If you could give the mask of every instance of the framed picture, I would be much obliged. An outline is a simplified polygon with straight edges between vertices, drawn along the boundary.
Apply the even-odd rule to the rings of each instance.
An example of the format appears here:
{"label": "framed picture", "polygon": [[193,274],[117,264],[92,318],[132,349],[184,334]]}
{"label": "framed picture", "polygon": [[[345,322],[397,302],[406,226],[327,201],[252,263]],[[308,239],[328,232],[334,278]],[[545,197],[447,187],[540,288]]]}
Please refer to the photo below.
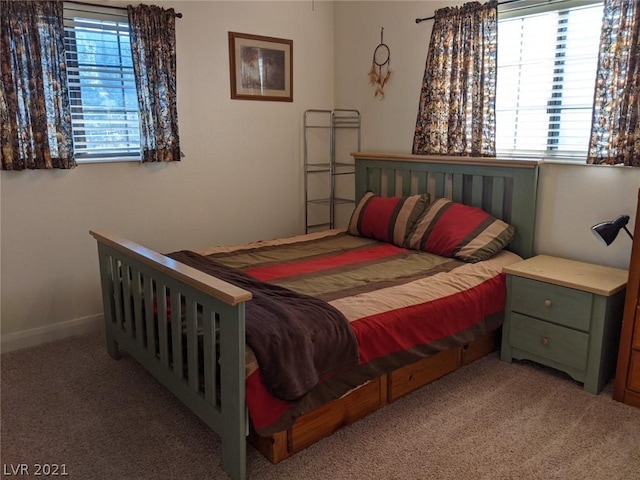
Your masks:
{"label": "framed picture", "polygon": [[231,99],[280,101],[293,102],[293,41],[285,39],[231,32],[229,32],[229,46],[231,93]]}

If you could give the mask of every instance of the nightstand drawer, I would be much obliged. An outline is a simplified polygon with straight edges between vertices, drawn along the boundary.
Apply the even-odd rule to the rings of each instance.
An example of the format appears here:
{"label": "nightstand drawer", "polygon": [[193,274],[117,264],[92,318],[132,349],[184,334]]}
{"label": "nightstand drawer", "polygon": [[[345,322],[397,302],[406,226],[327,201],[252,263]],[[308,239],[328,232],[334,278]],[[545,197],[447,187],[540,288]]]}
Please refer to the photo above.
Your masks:
{"label": "nightstand drawer", "polygon": [[588,332],[590,328],[590,323],[592,303],[592,297],[591,293],[516,276],[512,276],[512,283],[513,293],[511,297],[511,310],[529,315],[558,324]]}
{"label": "nightstand drawer", "polygon": [[510,329],[509,342],[512,347],[516,348],[579,370],[585,370],[587,361],[589,341],[588,334],[512,312]]}

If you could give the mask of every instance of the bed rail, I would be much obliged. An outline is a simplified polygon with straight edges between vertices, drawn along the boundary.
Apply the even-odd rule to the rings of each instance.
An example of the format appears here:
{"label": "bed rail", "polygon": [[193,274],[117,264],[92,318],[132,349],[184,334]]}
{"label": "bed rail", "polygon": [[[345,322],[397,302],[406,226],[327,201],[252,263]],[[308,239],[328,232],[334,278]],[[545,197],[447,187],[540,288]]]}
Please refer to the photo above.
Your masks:
{"label": "bed rail", "polygon": [[97,240],[108,353],[118,359],[120,348],[130,354],[193,411],[222,438],[222,466],[233,479],[244,479],[246,475],[246,444],[247,422],[245,404],[245,302],[251,300],[251,293],[134,243],[101,231],[90,231],[91,235]]}

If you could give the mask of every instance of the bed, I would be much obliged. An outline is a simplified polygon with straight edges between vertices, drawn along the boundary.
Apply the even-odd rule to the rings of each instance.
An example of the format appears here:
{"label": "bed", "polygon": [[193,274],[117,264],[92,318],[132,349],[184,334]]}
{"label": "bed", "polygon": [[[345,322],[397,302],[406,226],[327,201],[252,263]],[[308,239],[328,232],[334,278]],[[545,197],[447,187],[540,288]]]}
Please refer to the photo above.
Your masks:
{"label": "bed", "polygon": [[[399,154],[354,152],[358,206],[373,192],[380,199],[426,195],[434,203],[435,199],[476,207],[516,228],[507,250],[490,257],[493,266],[454,259],[440,260],[417,255],[419,248],[407,249],[364,236],[354,236],[339,230],[242,246],[216,247],[200,252],[176,252],[166,256],[106,232],[92,231],[98,246],[108,352],[117,359],[122,349],[132,356],[222,437],[222,466],[233,480],[246,477],[246,439],[273,462],[281,461],[323,437],[426,384],[496,349],[505,288],[477,287],[485,313],[479,320],[463,311],[452,314],[451,329],[434,338],[423,338],[400,352],[393,341],[366,341],[367,335],[375,339],[375,332],[359,317],[376,318],[379,312],[360,315],[358,303],[369,306],[376,293],[362,290],[363,278],[371,278],[372,256],[415,267],[410,279],[413,283],[424,269],[440,279],[459,268],[471,279],[478,279],[478,270],[490,271],[490,282],[504,281],[500,273],[502,265],[532,256],[538,170],[538,162],[415,156]],[[256,308],[264,298],[272,298],[274,288],[321,300],[344,315],[355,332],[356,345],[364,345],[349,366],[320,368],[313,380],[318,386],[273,393],[271,386],[263,393],[260,378],[267,376],[268,367],[257,376],[256,355],[266,354],[247,347],[247,336],[251,337]],[[351,293],[326,289],[319,273],[324,268],[332,279],[338,267],[333,258],[352,258],[354,254],[358,259],[345,261],[352,281],[360,282]],[[397,288],[406,288],[385,277],[378,280],[394,299],[402,296]],[[291,253],[293,244],[306,246],[307,253],[282,261],[275,252]],[[320,246],[337,245],[335,253],[326,247],[326,255],[308,254]],[[266,294],[256,289],[252,279],[269,285]],[[454,302],[440,310],[450,312],[464,303]],[[380,361],[391,353],[392,362]],[[358,270],[363,257],[366,261],[362,271]],[[304,305],[297,296],[292,304]],[[414,317],[423,318],[419,307]],[[487,281],[470,280],[485,286]]]}

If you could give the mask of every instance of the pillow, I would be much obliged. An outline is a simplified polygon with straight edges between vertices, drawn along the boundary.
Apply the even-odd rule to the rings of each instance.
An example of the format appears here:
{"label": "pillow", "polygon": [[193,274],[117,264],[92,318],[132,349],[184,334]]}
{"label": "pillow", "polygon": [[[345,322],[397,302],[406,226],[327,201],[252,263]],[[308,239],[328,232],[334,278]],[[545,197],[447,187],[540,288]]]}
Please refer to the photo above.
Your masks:
{"label": "pillow", "polygon": [[414,195],[405,197],[382,197],[368,190],[359,202],[352,215],[349,223],[348,232],[353,235],[376,239],[403,247],[407,239],[407,235],[420,215],[429,203],[429,194]]}
{"label": "pillow", "polygon": [[415,223],[408,235],[405,247],[425,251],[447,257],[451,257],[472,263],[487,259],[505,247],[511,240],[515,234],[515,227],[490,215],[479,208],[467,206],[447,199],[438,199],[431,204],[427,208]]}

